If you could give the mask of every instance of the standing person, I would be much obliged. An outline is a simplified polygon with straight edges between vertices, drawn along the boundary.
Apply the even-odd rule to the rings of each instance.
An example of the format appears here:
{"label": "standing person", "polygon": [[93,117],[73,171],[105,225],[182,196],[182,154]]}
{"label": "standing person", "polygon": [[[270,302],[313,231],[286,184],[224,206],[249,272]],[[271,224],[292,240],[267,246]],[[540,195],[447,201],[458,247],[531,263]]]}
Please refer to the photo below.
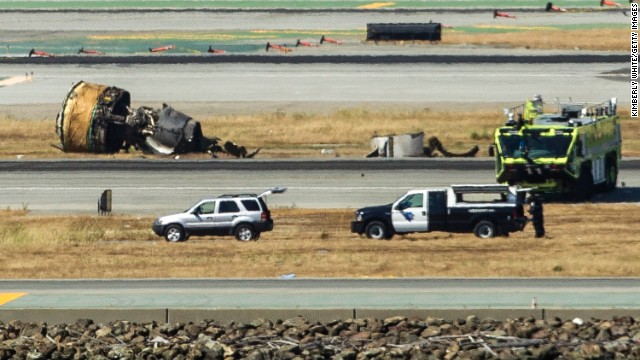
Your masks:
{"label": "standing person", "polygon": [[543,207],[542,202],[539,195],[532,193],[529,198],[529,206],[530,204],[529,213],[531,214],[536,238],[540,238],[545,236],[544,222],[543,213]]}
{"label": "standing person", "polygon": [[528,124],[532,124],[537,115],[542,114],[542,109],[543,103],[541,95],[536,95],[531,99],[526,101],[524,108],[524,121]]}

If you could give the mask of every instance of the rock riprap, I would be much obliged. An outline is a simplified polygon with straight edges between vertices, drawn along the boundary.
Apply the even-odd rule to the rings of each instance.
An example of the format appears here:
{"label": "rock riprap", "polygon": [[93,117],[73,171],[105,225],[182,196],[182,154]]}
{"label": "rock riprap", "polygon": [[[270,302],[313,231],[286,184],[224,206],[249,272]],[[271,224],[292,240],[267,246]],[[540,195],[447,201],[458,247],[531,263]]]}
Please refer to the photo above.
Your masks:
{"label": "rock riprap", "polygon": [[0,359],[252,359],[256,360],[277,359],[533,359],[640,359],[640,326],[633,317],[625,316],[606,320],[594,319],[558,319],[538,320],[532,317],[505,320],[485,319],[470,316],[465,319],[449,320],[435,318],[417,319],[398,316],[384,319],[369,318],[314,322],[301,317],[272,322],[260,319],[245,323],[234,322],[226,323],[210,320],[193,323],[138,323],[126,321],[114,321],[107,323],[95,323],[89,319],[81,319],[72,324],[55,324],[14,321],[0,324]]}

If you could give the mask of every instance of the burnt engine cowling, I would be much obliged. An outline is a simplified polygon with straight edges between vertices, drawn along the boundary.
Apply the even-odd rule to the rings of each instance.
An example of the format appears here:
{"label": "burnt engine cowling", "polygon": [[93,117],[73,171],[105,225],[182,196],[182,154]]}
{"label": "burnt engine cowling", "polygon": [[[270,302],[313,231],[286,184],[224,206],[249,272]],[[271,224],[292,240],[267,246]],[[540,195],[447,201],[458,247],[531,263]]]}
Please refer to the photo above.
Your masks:
{"label": "burnt engine cowling", "polygon": [[131,146],[146,153],[163,154],[179,154],[193,152],[209,152],[215,157],[217,153],[225,153],[238,157],[253,157],[257,152],[247,153],[246,149],[228,141],[222,146],[217,145],[220,139],[204,137],[199,122],[165,104],[159,110],[146,107],[130,109],[130,95],[128,91],[116,87],[94,84],[81,81],[73,85],[64,101],[56,122],[56,132],[61,142],[62,151],[69,152],[115,153],[121,150],[128,150]]}

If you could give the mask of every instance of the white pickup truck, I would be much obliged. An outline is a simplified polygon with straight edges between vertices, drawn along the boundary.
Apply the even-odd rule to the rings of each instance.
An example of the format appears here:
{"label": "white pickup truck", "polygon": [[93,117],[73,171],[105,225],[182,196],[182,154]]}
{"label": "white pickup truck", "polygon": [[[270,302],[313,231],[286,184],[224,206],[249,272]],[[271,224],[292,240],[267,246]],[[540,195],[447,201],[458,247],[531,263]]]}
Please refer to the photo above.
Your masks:
{"label": "white pickup truck", "polygon": [[418,232],[440,231],[456,233],[472,232],[480,238],[489,238],[498,235],[506,236],[511,232],[522,231],[527,222],[523,207],[528,190],[497,184],[489,185],[452,185],[448,187],[411,190],[391,204],[360,208],[355,213],[355,219],[351,224],[351,231],[375,239],[390,239],[396,234],[404,234]]}

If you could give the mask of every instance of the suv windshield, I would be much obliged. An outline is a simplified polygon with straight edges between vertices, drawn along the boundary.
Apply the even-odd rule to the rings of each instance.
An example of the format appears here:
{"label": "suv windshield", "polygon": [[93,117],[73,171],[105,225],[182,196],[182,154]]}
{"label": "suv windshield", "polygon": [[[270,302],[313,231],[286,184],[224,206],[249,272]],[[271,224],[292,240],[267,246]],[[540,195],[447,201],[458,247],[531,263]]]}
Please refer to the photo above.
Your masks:
{"label": "suv windshield", "polygon": [[536,135],[501,135],[499,138],[503,157],[514,158],[528,157],[532,159],[550,157],[566,157],[572,137],[567,135],[544,136]]}

